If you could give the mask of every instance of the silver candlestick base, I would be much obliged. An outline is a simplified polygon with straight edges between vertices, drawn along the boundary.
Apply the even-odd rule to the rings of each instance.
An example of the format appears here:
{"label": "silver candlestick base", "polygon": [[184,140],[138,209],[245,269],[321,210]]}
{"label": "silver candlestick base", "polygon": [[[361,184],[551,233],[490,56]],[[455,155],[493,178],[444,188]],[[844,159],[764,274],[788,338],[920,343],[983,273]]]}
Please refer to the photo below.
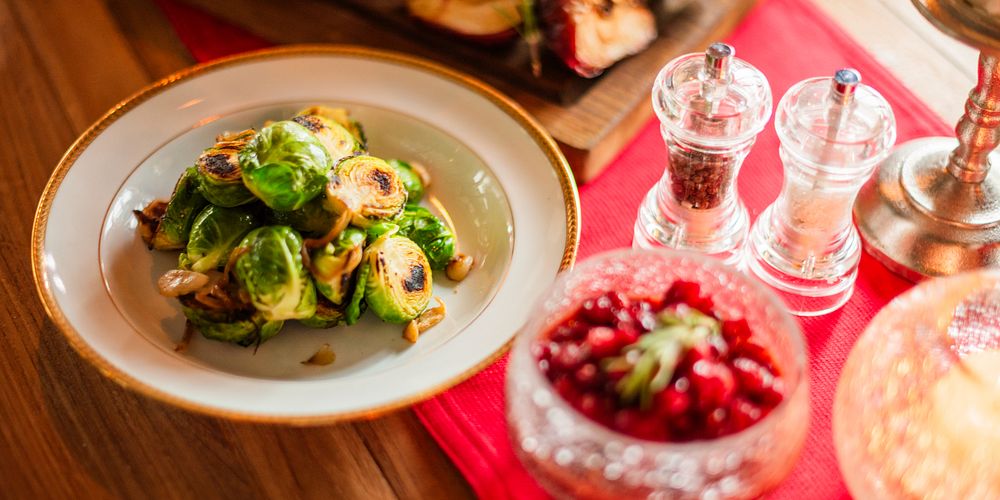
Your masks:
{"label": "silver candlestick base", "polygon": [[[950,275],[966,270],[987,267],[1000,267],[1000,173],[993,169],[981,183],[965,183],[952,176],[946,169],[949,157],[958,145],[956,138],[932,137],[910,141],[900,147],[884,161],[875,177],[862,190],[854,207],[855,219],[864,241],[866,250],[895,272],[913,281],[930,276]],[[1000,153],[993,153],[989,158],[1000,163]]]}
{"label": "silver candlestick base", "polygon": [[902,145],[883,162],[878,172],[860,191],[854,209],[854,216],[867,250],[893,271],[915,281],[925,277],[949,275],[964,271],[987,267],[1000,267],[1000,173],[990,168],[992,163],[1000,161],[1000,153],[995,151],[1000,141],[1000,14],[988,9],[984,0],[913,0],[916,6],[925,17],[949,35],[980,48],[978,81],[966,102],[965,113],[956,126],[956,138],[933,137],[914,140]]}

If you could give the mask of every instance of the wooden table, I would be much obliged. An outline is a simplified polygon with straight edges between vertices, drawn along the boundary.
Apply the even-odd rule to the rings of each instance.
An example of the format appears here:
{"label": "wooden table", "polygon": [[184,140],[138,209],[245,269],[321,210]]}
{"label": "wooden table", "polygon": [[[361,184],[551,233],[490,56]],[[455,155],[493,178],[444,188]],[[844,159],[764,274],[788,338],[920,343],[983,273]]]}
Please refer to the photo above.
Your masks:
{"label": "wooden table", "polygon": [[[208,494],[212,497],[434,498],[471,497],[471,489],[410,411],[402,411],[371,421],[315,428],[293,428],[232,422],[192,414],[143,398],[110,382],[79,358],[47,318],[33,289],[29,258],[31,225],[35,207],[49,174],[71,142],[104,111],[145,84],[194,62],[150,0],[0,0],[0,160],[4,173],[0,185],[0,336],[4,347],[0,357],[0,473],[4,497],[103,498],[188,498]],[[920,54],[920,64],[906,63],[904,80],[948,119],[955,119],[974,75],[973,56],[924,28],[898,0],[838,0],[817,0],[843,21],[864,20],[874,8],[882,14],[880,29],[854,29],[865,45],[878,48],[884,63],[902,53]],[[952,79],[941,84],[941,70]],[[929,45],[933,50],[914,52]]]}

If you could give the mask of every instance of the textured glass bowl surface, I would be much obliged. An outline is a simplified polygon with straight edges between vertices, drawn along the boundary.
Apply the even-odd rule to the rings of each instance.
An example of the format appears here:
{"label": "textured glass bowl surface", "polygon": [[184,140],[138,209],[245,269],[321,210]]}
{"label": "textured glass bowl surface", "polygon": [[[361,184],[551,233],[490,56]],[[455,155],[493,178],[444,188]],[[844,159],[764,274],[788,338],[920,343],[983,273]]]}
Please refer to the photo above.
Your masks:
{"label": "textured glass bowl surface", "polygon": [[[532,318],[515,340],[507,375],[507,419],[514,450],[528,469],[550,493],[561,498],[753,498],[785,478],[799,455],[808,425],[808,397],[804,342],[800,329],[775,295],[736,270],[701,255],[665,250],[622,250],[597,255],[578,265],[576,269],[562,276],[534,311]],[[771,351],[788,387],[786,397],[767,417],[740,432],[712,440],[679,443],[651,442],[618,433],[584,417],[564,401],[540,371],[531,349],[538,337],[575,310],[583,300],[609,290],[619,290],[634,298],[661,296],[676,280],[696,281],[725,317],[746,318],[757,340]]]}
{"label": "textured glass bowl surface", "polygon": [[996,374],[991,379],[973,378],[963,360],[979,352],[1000,350],[1000,271],[986,271],[927,281],[895,299],[878,314],[855,345],[841,375],[834,406],[834,436],[840,467],[855,498],[1000,499],[1000,428],[996,420],[977,430],[975,415],[994,415],[1000,410],[1000,380]]}

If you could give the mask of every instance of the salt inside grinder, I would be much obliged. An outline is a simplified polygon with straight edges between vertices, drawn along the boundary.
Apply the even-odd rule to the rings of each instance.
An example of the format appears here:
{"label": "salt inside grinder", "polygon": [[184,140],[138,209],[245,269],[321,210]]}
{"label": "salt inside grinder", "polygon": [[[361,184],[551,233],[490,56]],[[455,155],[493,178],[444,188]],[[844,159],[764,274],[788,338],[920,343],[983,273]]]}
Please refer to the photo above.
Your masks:
{"label": "salt inside grinder", "polygon": [[771,115],[772,98],[766,78],[758,69],[735,57],[735,49],[727,44],[715,43],[704,52],[681,56],[669,62],[658,74],[652,90],[652,105],[661,123],[661,133],[667,148],[668,163],[662,178],[649,192],[640,206],[634,230],[633,246],[641,248],[668,247],[692,250],[712,255],[730,264],[740,264],[749,224],[747,210],[738,199],[735,183],[740,166]]}
{"label": "salt inside grinder", "polygon": [[792,313],[805,316],[825,314],[840,307],[850,297],[857,274],[861,250],[860,239],[851,219],[851,210],[860,188],[890,151],[896,136],[894,115],[888,103],[876,90],[860,83],[861,75],[853,69],[840,69],[834,76],[809,79],[796,84],[784,95],[777,107],[775,125],[781,145],[779,151],[784,170],[784,184],[777,200],[761,214],[751,229],[747,265],[750,271],[782,296]]}

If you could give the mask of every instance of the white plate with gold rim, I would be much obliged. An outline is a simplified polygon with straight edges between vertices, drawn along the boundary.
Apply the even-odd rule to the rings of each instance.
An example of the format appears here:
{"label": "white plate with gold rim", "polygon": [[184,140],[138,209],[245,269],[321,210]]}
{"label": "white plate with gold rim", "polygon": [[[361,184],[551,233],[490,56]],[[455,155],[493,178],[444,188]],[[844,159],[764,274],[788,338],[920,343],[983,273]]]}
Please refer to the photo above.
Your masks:
{"label": "white plate with gold rim", "polygon": [[[303,424],[328,422],[376,414],[429,397],[470,376],[503,352],[537,298],[574,259],[578,236],[579,203],[569,169],[551,138],[516,104],[480,82],[443,67],[404,55],[345,46],[295,46],[250,53],[185,70],[152,85],[115,107],[82,135],[57,166],[39,204],[34,225],[32,255],[36,286],[50,316],[77,351],[115,381],[146,395],[196,411],[233,418]],[[466,281],[456,284],[436,275],[434,292],[448,305],[448,318],[412,344],[402,339],[400,326],[381,323],[369,313],[358,325],[316,331],[293,323],[257,350],[195,337],[186,353],[172,350],[182,335],[184,319],[177,303],[156,293],[155,277],[176,265],[177,252],[149,252],[137,236],[132,211],[169,194],[177,177],[220,132],[258,126],[266,119],[282,119],[309,103],[347,106],[365,127],[373,155],[420,161],[432,171],[431,204],[449,214],[462,249],[478,261]],[[326,342],[338,356],[332,365],[320,367],[301,364]]]}

